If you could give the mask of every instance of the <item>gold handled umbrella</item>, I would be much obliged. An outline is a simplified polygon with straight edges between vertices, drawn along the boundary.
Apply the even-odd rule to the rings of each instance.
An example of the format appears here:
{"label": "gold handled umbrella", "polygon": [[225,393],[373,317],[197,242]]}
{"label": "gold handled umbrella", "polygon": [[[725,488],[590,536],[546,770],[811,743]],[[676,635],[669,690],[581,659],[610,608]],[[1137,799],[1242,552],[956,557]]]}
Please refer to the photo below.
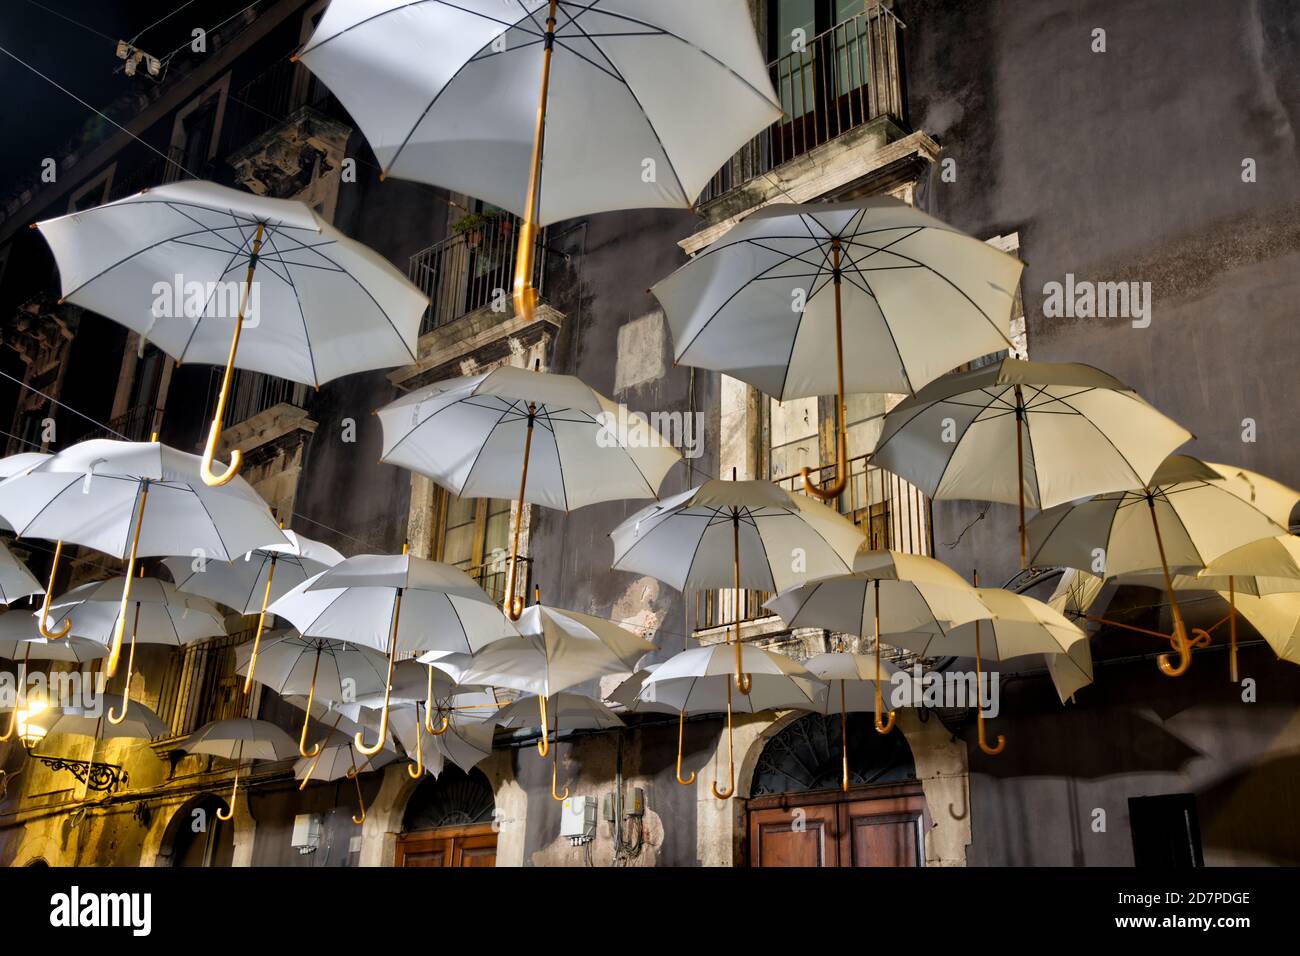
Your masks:
{"label": "gold handled umbrella", "polygon": [[[201,459],[158,442],[134,442],[94,439],[68,447],[25,472],[0,483],[0,512],[20,536],[58,541],[49,581],[55,580],[64,541],[90,547],[126,561],[120,592],[119,610],[110,641],[104,676],[113,677],[118,665],[136,573],[136,559],[141,557],[201,554],[212,560],[229,560],[257,548],[286,542],[266,503],[242,478],[214,488],[203,481]],[[61,636],[48,630],[49,593],[39,625],[44,636]],[[64,634],[73,625],[65,616]]]}
{"label": "gold handled umbrella", "polygon": [[1106,373],[1086,365],[1031,362],[1008,358],[992,365],[945,376],[899,404],[887,414],[871,462],[910,481],[933,499],[970,499],[1000,502],[1018,506],[1022,568],[1029,566],[1025,534],[1025,507],[1047,508],[1090,495],[1144,486],[1171,452],[1193,436],[1149,405],[1136,393]]}
{"label": "gold handled umbrella", "polygon": [[535,300],[532,259],[539,226],[603,211],[651,207],[688,207],[736,150],[782,116],[744,0],[683,4],[644,0],[592,3],[587,0],[535,0],[408,3],[404,0],[334,0],[297,58],[327,85],[355,119],[388,175],[425,182],[482,199],[522,216],[513,294],[516,314],[531,322]]}
{"label": "gold handled umbrella", "polygon": [[588,729],[607,729],[626,726],[622,720],[601,702],[584,695],[564,692],[551,695],[544,709],[530,696],[522,697],[500,708],[491,719],[496,725],[513,730],[537,728],[540,733],[543,729],[538,722],[538,714],[550,713],[553,718],[551,731],[557,739],[557,745],[552,750],[552,767],[551,796],[556,802],[568,798],[569,792],[567,785],[562,793],[557,791],[558,763],[558,739],[562,733]]}
{"label": "gold handled umbrella", "polygon": [[836,394],[837,459],[835,480],[826,488],[816,486],[807,467],[802,472],[805,490],[826,501],[842,493],[848,480],[848,426],[845,393],[913,393],[959,364],[1010,346],[1007,336],[1021,262],[889,196],[848,202],[772,205],[759,209],[653,288],[672,329],[676,362],[725,372],[780,400]]}
{"label": "gold handled umbrella", "polygon": [[471,654],[493,642],[517,634],[486,593],[464,572],[452,566],[409,555],[404,551],[399,555],[357,555],[346,560],[297,586],[269,608],[270,612],[288,619],[304,637],[341,640],[383,652],[387,658],[385,689],[376,743],[367,744],[359,731],[355,738],[358,751],[366,757],[379,751],[388,735],[388,718],[398,661],[438,649]]}
{"label": "gold handled umbrella", "polygon": [[217,811],[218,819],[228,821],[233,817],[243,760],[264,761],[285,760],[297,754],[297,745],[284,730],[270,722],[248,718],[234,718],[205,724],[188,737],[180,749],[190,754],[216,756],[235,761],[235,771],[231,792],[226,809]]}
{"label": "gold handled umbrella", "polygon": [[163,561],[179,589],[205,597],[245,615],[258,615],[258,621],[244,687],[245,694],[251,691],[269,604],[308,578],[343,560],[343,555],[330,546],[285,529],[286,544],[257,549],[229,562],[173,557]]}
{"label": "gold handled umbrella", "polygon": [[[826,690],[811,673],[791,659],[750,645],[743,645],[739,662],[724,643],[684,650],[656,667],[643,681],[637,700],[644,703],[669,708],[679,713],[677,776],[679,784],[688,785],[694,781],[695,773],[688,780],[681,775],[684,718],[688,714],[725,713],[728,748],[728,784],[721,788],[715,780],[711,787],[714,798],[727,800],[736,793],[734,757],[733,716],[735,712],[756,713],[768,710],[816,710],[818,695]],[[748,677],[748,691],[741,691],[736,687],[742,674]]]}
{"label": "gold handled umbrella", "polygon": [[105,205],[37,223],[58,264],[63,299],[118,321],[181,362],[221,365],[225,369],[200,467],[201,479],[208,485],[224,485],[239,472],[240,451],[232,450],[230,466],[220,472],[212,470],[236,367],[317,387],[341,375],[415,362],[418,327],[429,300],[383,257],[342,234],[304,204],[294,200],[272,199],[202,181],[167,184]]}
{"label": "gold handled umbrella", "polygon": [[385,434],[381,459],[427,476],[457,496],[511,499],[517,501],[503,609],[515,621],[525,605],[519,594],[518,551],[525,504],[534,504],[567,512],[591,504],[624,498],[655,498],[666,473],[682,456],[643,417],[622,408],[574,377],[503,366],[484,373],[444,382],[406,395],[377,412]]}
{"label": "gold handled umbrella", "polygon": [[732,641],[736,658],[737,690],[747,692],[746,673],[739,668],[742,589],[776,592],[811,579],[849,571],[864,535],[843,516],[806,496],[790,493],[767,481],[712,480],[639,511],[610,532],[614,547],[613,569],[648,574],[681,591],[711,588],[735,588],[737,604]]}
{"label": "gold handled umbrella", "polygon": [[1210,464],[1188,456],[1174,455],[1167,459],[1143,488],[1104,494],[1048,509],[1030,521],[1027,528],[1031,564],[1056,565],[1091,570],[1110,578],[1137,572],[1157,571],[1169,602],[1173,624],[1172,635],[1107,620],[1107,624],[1169,641],[1178,661],[1165,654],[1158,659],[1159,669],[1168,676],[1181,676],[1190,666],[1193,647],[1207,645],[1210,636],[1202,629],[1189,633],[1176,596],[1175,577],[1179,572],[1193,573],[1227,552],[1258,540],[1284,534],[1300,494],[1266,477],[1234,466]]}

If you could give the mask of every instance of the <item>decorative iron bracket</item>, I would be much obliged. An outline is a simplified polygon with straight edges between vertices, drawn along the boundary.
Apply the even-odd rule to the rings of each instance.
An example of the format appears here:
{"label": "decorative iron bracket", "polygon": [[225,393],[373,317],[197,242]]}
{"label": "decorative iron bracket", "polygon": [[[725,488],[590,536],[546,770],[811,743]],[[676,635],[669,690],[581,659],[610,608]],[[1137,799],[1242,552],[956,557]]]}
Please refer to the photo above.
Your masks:
{"label": "decorative iron bracket", "polygon": [[31,757],[39,761],[45,766],[55,772],[68,771],[80,782],[86,784],[90,790],[109,793],[120,787],[126,787],[129,783],[129,775],[121,766],[109,764],[30,753]]}

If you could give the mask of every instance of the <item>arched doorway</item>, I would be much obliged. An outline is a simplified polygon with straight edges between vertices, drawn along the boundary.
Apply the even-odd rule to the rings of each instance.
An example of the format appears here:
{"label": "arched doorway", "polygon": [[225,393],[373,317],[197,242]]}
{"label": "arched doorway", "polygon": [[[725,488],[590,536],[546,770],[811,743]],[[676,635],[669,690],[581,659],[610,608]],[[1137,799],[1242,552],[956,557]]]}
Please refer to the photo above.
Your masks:
{"label": "arched doorway", "polygon": [[748,807],[748,857],[752,866],[922,866],[925,860],[924,835],[928,826],[926,803],[910,749],[902,733],[876,734],[871,713],[848,715],[849,790],[842,790],[840,717],[814,714],[798,716],[768,740],[760,754],[753,774]]}
{"label": "arched doorway", "polygon": [[217,811],[226,809],[226,802],[213,795],[206,794],[189,801],[180,807],[169,821],[157,861],[158,865],[178,867],[228,867],[233,865],[235,846],[233,823],[219,820]]}
{"label": "arched doorway", "polygon": [[494,817],[495,799],[490,783],[481,771],[472,768],[467,774],[449,762],[437,778],[426,776],[411,796],[403,819],[402,835],[398,838],[394,864],[399,867],[495,867],[497,836]]}

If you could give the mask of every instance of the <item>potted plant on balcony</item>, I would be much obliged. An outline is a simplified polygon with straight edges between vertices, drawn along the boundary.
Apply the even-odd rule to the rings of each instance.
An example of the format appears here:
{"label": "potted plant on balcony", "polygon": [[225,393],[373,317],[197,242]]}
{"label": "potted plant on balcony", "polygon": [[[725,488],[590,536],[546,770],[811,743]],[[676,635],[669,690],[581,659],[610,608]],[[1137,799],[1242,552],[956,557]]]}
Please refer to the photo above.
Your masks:
{"label": "potted plant on balcony", "polygon": [[452,228],[454,233],[464,236],[468,245],[472,248],[476,249],[481,245],[488,228],[498,217],[491,215],[486,215],[479,213],[471,213],[460,218],[454,223]]}

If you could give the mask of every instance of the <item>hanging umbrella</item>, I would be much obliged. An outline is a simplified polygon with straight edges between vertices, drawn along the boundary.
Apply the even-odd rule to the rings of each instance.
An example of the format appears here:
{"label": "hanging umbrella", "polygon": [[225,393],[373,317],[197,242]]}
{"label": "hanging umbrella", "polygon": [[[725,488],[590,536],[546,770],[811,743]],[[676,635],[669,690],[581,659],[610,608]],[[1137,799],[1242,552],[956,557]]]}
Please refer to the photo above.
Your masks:
{"label": "hanging umbrella", "polygon": [[[1247,595],[1235,595],[1235,610],[1245,617],[1268,643],[1279,659],[1300,664],[1300,593],[1280,593],[1262,597]],[[1238,676],[1234,673],[1232,678],[1235,683]]]}
{"label": "hanging umbrella", "polygon": [[880,635],[913,631],[939,632],[944,624],[959,624],[990,617],[991,613],[962,578],[939,561],[923,556],[885,550],[860,552],[855,558],[852,573],[814,580],[782,592],[764,605],[778,614],[790,628],[818,627],[838,632],[872,637],[875,647],[875,727],[878,733],[889,733],[895,727],[896,713],[884,711],[881,698]]}
{"label": "hanging umbrella", "polygon": [[801,469],[805,490],[824,500],[839,496],[848,482],[846,393],[878,392],[913,393],[957,365],[1010,346],[1007,334],[1022,262],[890,196],[848,202],[769,205],[755,212],[651,290],[662,304],[674,337],[675,357],[679,363],[718,370],[740,379],[779,400],[837,394],[837,474],[831,486],[818,488],[806,468]]}
{"label": "hanging umbrella", "polygon": [[388,704],[393,686],[394,668],[399,656],[418,655],[434,649],[473,653],[486,645],[517,633],[483,590],[459,568],[406,554],[405,547],[401,555],[360,555],[349,558],[299,585],[271,606],[269,611],[290,621],[304,636],[340,639],[384,652],[388,658],[386,689],[377,744],[367,746],[359,733],[356,738],[357,749],[365,756],[377,752],[387,735]]}
{"label": "hanging umbrella", "polygon": [[[200,477],[201,459],[157,442],[132,442],[95,439],[73,445],[25,472],[0,483],[0,511],[20,535],[57,540],[49,581],[52,588],[64,541],[93,548],[127,561],[118,616],[105,669],[106,678],[115,674],[120,654],[137,557],[201,553],[211,559],[229,560],[248,551],[286,541],[264,500],[242,479],[220,487],[208,487]],[[48,628],[49,589],[38,626],[43,637],[64,637],[72,627],[69,620],[58,633]]]}
{"label": "hanging umbrella", "polygon": [[359,826],[365,823],[367,813],[358,775],[363,772],[377,771],[397,757],[392,751],[384,750],[358,762],[350,734],[335,731],[319,748],[314,756],[300,758],[294,765],[295,777],[300,780],[299,790],[304,790],[313,777],[325,781],[333,781],[345,777],[355,782],[359,812],[351,817],[354,823]]}
{"label": "hanging umbrella", "polygon": [[[548,695],[603,676],[632,671],[639,659],[655,649],[653,644],[607,620],[578,612],[559,609],[535,603],[525,610],[516,625],[521,635],[493,643],[472,656],[459,656],[458,660],[442,659],[434,661],[460,684],[499,686],[536,694],[539,705],[544,707]],[[544,711],[540,713],[541,738],[537,746],[542,757],[548,754],[547,717]]]}
{"label": "hanging umbrella", "polygon": [[127,738],[140,739],[155,739],[171,734],[170,726],[153,711],[137,701],[131,702],[130,717],[116,724],[106,720],[104,715],[113,710],[126,714],[127,704],[120,695],[106,693],[101,696],[97,713],[78,707],[65,707],[50,711],[49,723],[44,725],[49,736],[61,734],[89,737],[99,740]]}
{"label": "hanging umbrella", "polygon": [[240,767],[244,759],[271,761],[287,759],[297,754],[296,744],[285,731],[270,722],[248,718],[235,718],[208,723],[198,728],[179,748],[189,754],[203,754],[235,760],[235,774],[226,811],[217,810],[217,818],[227,822],[233,817],[235,802],[238,791]]}
{"label": "hanging umbrella", "polygon": [[[1108,577],[1156,569],[1162,574],[1173,620],[1173,634],[1156,636],[1169,640],[1178,662],[1163,654],[1157,661],[1162,674],[1179,677],[1190,666],[1192,647],[1208,644],[1209,635],[1202,631],[1189,635],[1175,593],[1173,577],[1177,571],[1195,571],[1234,548],[1286,532],[1291,511],[1300,499],[1298,493],[1270,479],[1234,466],[1207,464],[1189,456],[1174,455],[1168,458],[1141,489],[1104,494],[1047,509],[1027,525],[1031,564],[1056,565],[1101,571]],[[1157,633],[1125,625],[1118,625],[1141,634]]]}
{"label": "hanging umbrella", "polygon": [[620,683],[606,696],[606,700],[621,707],[629,713],[653,713],[676,714],[678,709],[669,705],[652,700],[641,699],[640,695],[645,682],[660,664],[654,662],[636,671]]}
{"label": "hanging umbrella", "polygon": [[[123,576],[85,584],[56,599],[50,606],[49,621],[56,629],[66,621],[72,626],[67,633],[110,647],[126,619],[130,620],[130,641],[122,687],[124,695],[128,693],[134,669],[136,643],[158,644],[178,647],[226,634],[224,617],[218,608],[206,599],[181,593],[170,583],[154,578],[145,578],[141,567],[141,576],[135,579],[133,588]],[[115,725],[125,716],[125,712],[110,711],[109,720]],[[124,601],[123,593],[130,590],[129,603]],[[130,696],[123,696],[123,705],[130,704]]]}
{"label": "hanging umbrella", "polygon": [[250,551],[241,558],[227,562],[212,562],[174,557],[163,561],[179,589],[206,597],[246,615],[258,614],[258,622],[252,646],[251,663],[247,671],[244,692],[248,693],[253,682],[268,605],[308,578],[344,560],[342,555],[332,547],[282,528],[288,543]]}
{"label": "hanging umbrella", "polygon": [[[734,587],[738,601],[733,640],[738,666],[741,654],[739,601],[742,587],[777,592],[809,579],[849,571],[864,535],[839,513],[802,495],[792,494],[767,481],[710,481],[637,512],[611,532],[614,549],[613,569],[648,574],[680,590]],[[737,689],[746,692],[745,673],[737,666]]]}
{"label": "hanging umbrella", "polygon": [[25,566],[16,559],[4,543],[0,541],[0,603],[7,606],[18,599],[38,594],[43,594],[45,590]]}
{"label": "hanging umbrella", "polygon": [[23,452],[0,458],[0,480],[7,479],[30,469],[51,457],[51,453],[41,452]]}
{"label": "hanging umbrella", "polygon": [[[49,640],[38,635],[36,617],[21,611],[11,610],[0,614],[0,657],[19,664],[19,674],[24,674],[27,662],[40,660],[67,663],[84,664],[100,660],[107,655],[107,648],[100,643],[70,636],[62,639]],[[10,714],[5,732],[0,735],[0,742],[10,740],[16,727],[19,708],[15,707]]]}
{"label": "hanging umbrella", "polygon": [[1169,453],[1192,437],[1189,432],[1151,407],[1132,390],[1104,372],[1087,365],[1043,363],[1008,358],[992,365],[947,375],[898,405],[887,415],[871,462],[910,481],[933,499],[973,499],[1019,505],[1021,564],[1026,567],[1025,506],[1042,509],[1090,495],[1144,486]]}
{"label": "hanging umbrella", "polygon": [[[448,760],[467,772],[491,753],[495,728],[491,719],[501,705],[490,691],[462,691],[436,697],[432,710],[426,710],[424,702],[410,701],[399,703],[392,708],[390,719],[392,734],[408,755],[415,755],[415,763],[407,768],[409,775],[418,780],[425,771],[438,776]],[[373,708],[361,711],[362,721],[373,726],[376,712]],[[437,713],[440,722],[435,726],[433,717]]]}
{"label": "hanging umbrella", "polygon": [[319,753],[320,743],[308,747],[307,738],[312,703],[317,697],[326,702],[344,701],[359,696],[383,692],[386,685],[386,657],[376,651],[342,641],[325,638],[305,637],[293,631],[270,635],[261,651],[252,642],[236,647],[236,673],[247,675],[256,659],[262,664],[256,680],[282,696],[306,694],[308,700],[299,743],[300,756],[309,758]]}
{"label": "hanging umbrella", "polygon": [[[816,696],[816,711],[826,716],[833,714],[837,707],[841,720],[841,744],[842,790],[848,792],[850,779],[847,746],[848,735],[847,716],[849,712],[874,711],[877,731],[881,730],[883,684],[891,682],[899,670],[893,663],[881,661],[877,642],[875,657],[841,651],[818,654],[803,663],[809,673],[827,685]],[[895,711],[889,710],[887,731],[892,730],[895,719]],[[918,700],[919,689],[911,699]]]}
{"label": "hanging umbrella", "polygon": [[[224,365],[224,375],[200,469],[204,483],[220,486],[234,478],[242,462],[239,450],[232,450],[230,466],[220,475],[212,470],[235,366],[314,386],[351,373],[416,361],[416,339],[428,299],[381,255],[348,238],[299,201],[268,198],[206,182],[188,181],[165,185],[95,208],[36,223],[55,256],[62,284],[62,298],[122,323],[179,361]],[[186,301],[160,305],[159,287]],[[191,287],[201,290],[203,302],[189,301]]]}
{"label": "hanging umbrella", "polygon": [[991,619],[979,619],[960,625],[942,627],[939,633],[891,634],[886,638],[890,644],[911,650],[921,656],[954,656],[975,658],[976,669],[978,741],[981,750],[990,755],[1000,754],[1006,745],[1004,735],[998,735],[997,744],[990,746],[985,735],[982,697],[983,691],[982,660],[1000,661],[1031,654],[1066,654],[1080,641],[1087,643],[1087,635],[1083,630],[1046,604],[1033,598],[1001,589],[976,587],[975,592],[992,614]]}
{"label": "hanging umbrella", "polygon": [[[381,460],[424,474],[457,496],[515,499],[516,509],[504,608],[513,621],[522,613],[523,599],[515,596],[522,507],[526,503],[567,511],[608,500],[655,497],[665,475],[681,456],[641,416],[627,412],[574,377],[503,366],[488,372],[438,384],[403,397],[377,412],[385,434]],[[628,426],[626,437],[617,430],[620,421]]]}
{"label": "hanging umbrella", "polygon": [[[816,709],[817,696],[821,692],[812,674],[791,659],[750,645],[740,645],[739,659],[734,658],[724,645],[709,645],[683,651],[658,666],[644,681],[638,699],[670,706],[680,714],[676,781],[684,786],[694,783],[695,773],[684,779],[681,772],[684,720],[687,713],[717,713],[725,710],[727,721],[729,780],[727,789],[720,789],[715,781],[711,788],[716,799],[728,799],[735,793],[733,712],[756,713],[767,710],[792,709]],[[742,672],[748,679],[748,688],[743,690],[733,688]]]}
{"label": "hanging umbrella", "polygon": [[563,692],[550,695],[548,702],[543,703],[533,700],[531,695],[522,697],[501,708],[491,720],[497,725],[509,729],[537,728],[544,733],[546,729],[538,723],[538,714],[545,715],[549,712],[553,717],[553,728],[557,741],[552,757],[551,796],[558,802],[568,798],[569,788],[565,787],[563,793],[557,792],[558,759],[558,739],[562,733],[585,729],[608,729],[625,726],[624,722],[603,703],[585,695]]}
{"label": "hanging umbrella", "polygon": [[480,198],[523,216],[515,274],[516,313],[531,322],[536,295],[530,283],[537,226],[593,213],[640,207],[687,207],[738,148],[783,115],[755,37],[749,10],[743,0],[713,0],[706,4],[665,3],[660,0],[541,0],[411,3],[404,0],[334,0],[297,58],[330,87],[359,125],[387,174],[421,181]]}

